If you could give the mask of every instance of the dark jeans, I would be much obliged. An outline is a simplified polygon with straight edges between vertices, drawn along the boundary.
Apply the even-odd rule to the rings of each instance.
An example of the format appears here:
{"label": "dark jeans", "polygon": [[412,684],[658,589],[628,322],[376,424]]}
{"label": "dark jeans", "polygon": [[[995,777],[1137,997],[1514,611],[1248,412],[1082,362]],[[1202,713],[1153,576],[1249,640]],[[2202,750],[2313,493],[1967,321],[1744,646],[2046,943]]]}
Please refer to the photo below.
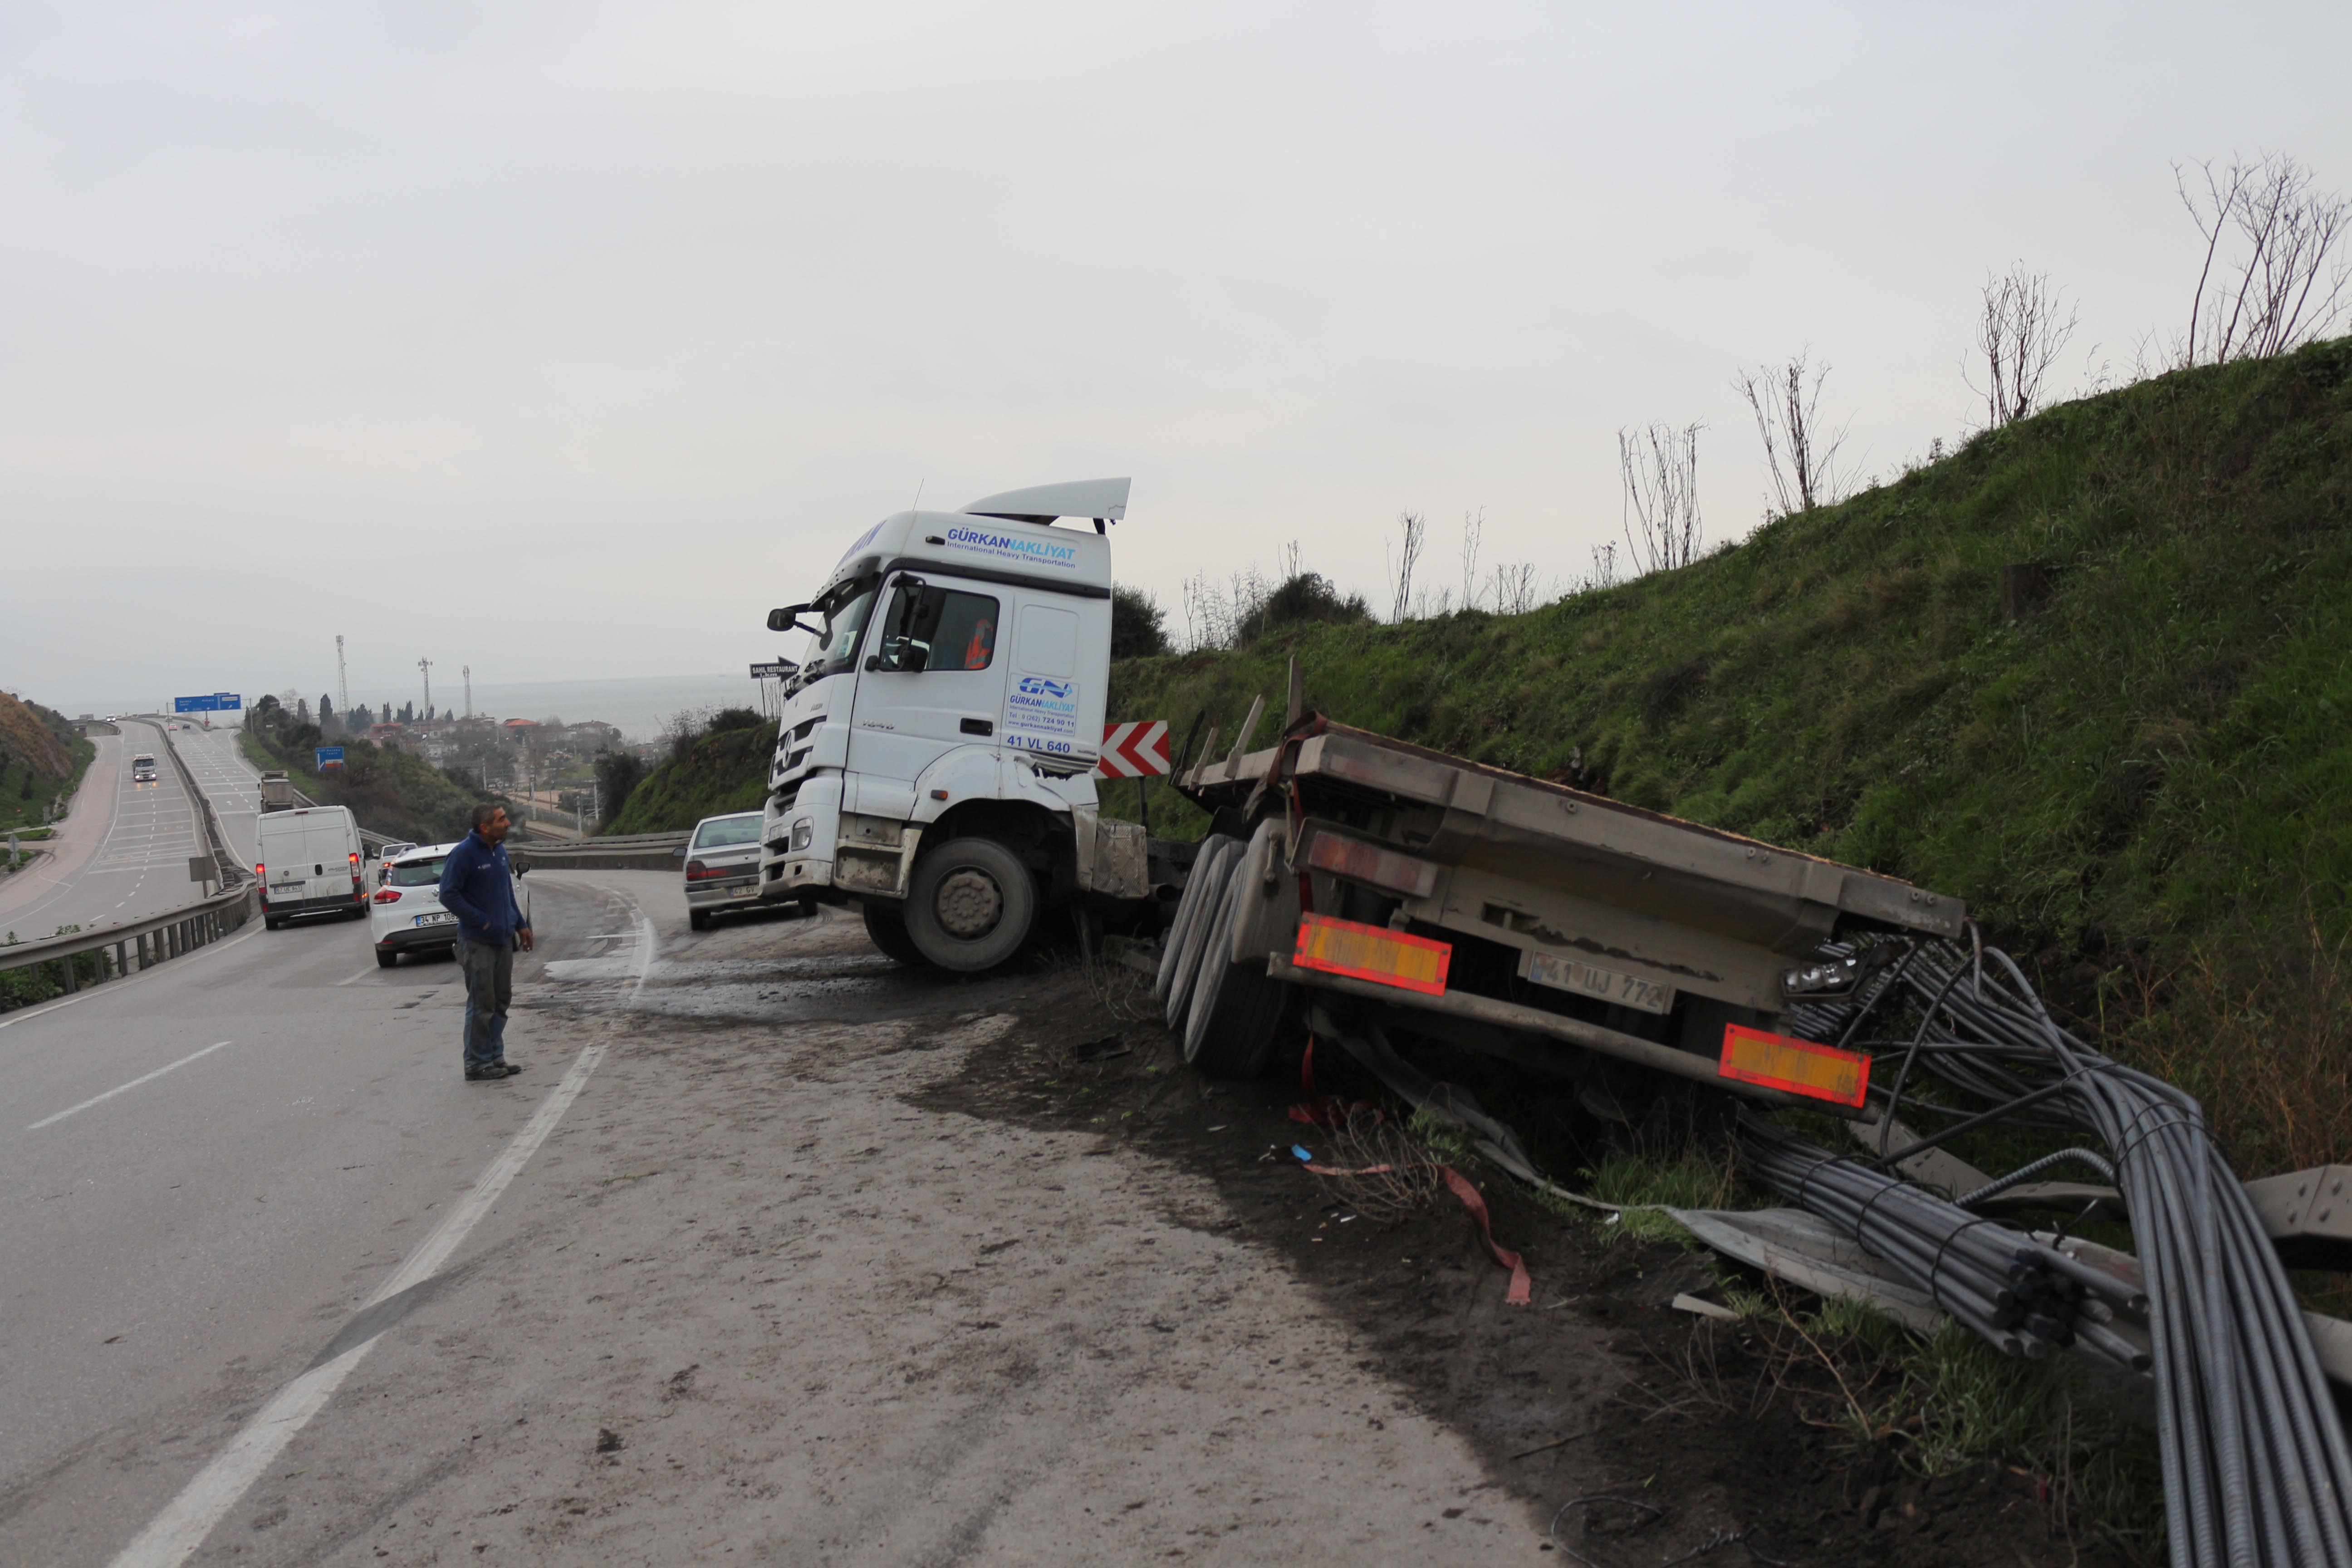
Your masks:
{"label": "dark jeans", "polygon": [[467,1071],[478,1070],[503,1061],[503,1036],[512,995],[513,949],[458,940],[454,950],[466,976],[467,1002],[463,1033],[464,1061]]}

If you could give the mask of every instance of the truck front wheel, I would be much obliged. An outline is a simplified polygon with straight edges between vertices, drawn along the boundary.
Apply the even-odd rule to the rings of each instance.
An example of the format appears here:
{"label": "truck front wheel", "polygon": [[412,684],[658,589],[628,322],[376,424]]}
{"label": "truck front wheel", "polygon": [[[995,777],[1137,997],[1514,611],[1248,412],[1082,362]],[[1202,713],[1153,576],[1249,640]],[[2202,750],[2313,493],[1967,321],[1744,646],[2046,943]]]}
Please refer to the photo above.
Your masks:
{"label": "truck front wheel", "polygon": [[941,968],[964,973],[992,968],[1013,957],[1033,929],[1040,900],[1034,880],[1024,862],[1002,844],[984,837],[962,837],[939,846],[921,857],[914,870],[903,912],[908,934],[923,957]]}

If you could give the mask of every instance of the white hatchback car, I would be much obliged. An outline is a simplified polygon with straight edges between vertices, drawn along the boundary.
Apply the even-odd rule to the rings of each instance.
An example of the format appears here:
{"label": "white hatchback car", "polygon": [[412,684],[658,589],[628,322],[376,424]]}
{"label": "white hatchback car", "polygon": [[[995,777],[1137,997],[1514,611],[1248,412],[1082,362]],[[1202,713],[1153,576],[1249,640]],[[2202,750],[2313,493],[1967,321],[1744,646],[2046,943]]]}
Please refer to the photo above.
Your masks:
{"label": "white hatchback car", "polygon": [[[368,907],[371,935],[379,966],[394,967],[402,954],[453,950],[458,934],[457,916],[443,908],[437,889],[446,859],[456,843],[410,847],[383,867],[383,884],[371,898]],[[518,870],[513,884],[516,904],[525,922],[530,919],[530,894]]]}

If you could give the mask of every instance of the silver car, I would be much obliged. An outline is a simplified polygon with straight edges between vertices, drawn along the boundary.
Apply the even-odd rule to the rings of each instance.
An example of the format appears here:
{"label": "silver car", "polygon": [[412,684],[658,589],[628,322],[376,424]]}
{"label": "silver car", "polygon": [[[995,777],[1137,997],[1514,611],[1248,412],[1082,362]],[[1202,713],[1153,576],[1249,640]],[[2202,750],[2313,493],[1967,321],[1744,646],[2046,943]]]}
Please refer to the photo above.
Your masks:
{"label": "silver car", "polygon": [[682,853],[686,858],[684,887],[691,928],[706,930],[716,914],[726,908],[758,908],[761,811],[751,811],[706,818],[698,823]]}

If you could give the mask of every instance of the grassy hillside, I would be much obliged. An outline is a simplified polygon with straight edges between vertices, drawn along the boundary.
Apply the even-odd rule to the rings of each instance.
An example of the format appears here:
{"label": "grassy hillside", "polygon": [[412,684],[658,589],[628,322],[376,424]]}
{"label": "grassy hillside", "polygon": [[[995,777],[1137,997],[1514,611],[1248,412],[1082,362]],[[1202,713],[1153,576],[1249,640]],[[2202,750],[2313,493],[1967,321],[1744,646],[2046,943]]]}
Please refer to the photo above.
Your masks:
{"label": "grassy hillside", "polygon": [[654,767],[632,792],[605,831],[619,835],[688,828],[704,816],[761,808],[764,801],[767,773],[777,732],[774,723],[756,721],[756,714],[737,710],[751,723],[728,723],[729,714],[719,715],[722,726],[677,742],[670,756]]}
{"label": "grassy hillside", "polygon": [[76,788],[96,750],[63,715],[0,691],[0,827],[46,821],[49,804]]}
{"label": "grassy hillside", "polygon": [[[1953,458],[1835,507],[1782,520],[1697,564],[1507,619],[1473,613],[1399,626],[1302,627],[1242,653],[1125,661],[1114,671],[1113,716],[1219,721],[1229,742],[1253,694],[1279,703],[1287,656],[1302,659],[1311,702],[1335,718],[1544,777],[1581,773],[1612,796],[1904,876],[1968,899],[1989,926],[2023,943],[2105,944],[2315,902],[2329,931],[2344,930],[2352,854],[2352,341],[2324,343],[2281,361],[2184,373],[2058,409],[1975,440]],[[1999,613],[2002,567],[2045,564],[2052,595],[2039,616],[2011,626]]]}

